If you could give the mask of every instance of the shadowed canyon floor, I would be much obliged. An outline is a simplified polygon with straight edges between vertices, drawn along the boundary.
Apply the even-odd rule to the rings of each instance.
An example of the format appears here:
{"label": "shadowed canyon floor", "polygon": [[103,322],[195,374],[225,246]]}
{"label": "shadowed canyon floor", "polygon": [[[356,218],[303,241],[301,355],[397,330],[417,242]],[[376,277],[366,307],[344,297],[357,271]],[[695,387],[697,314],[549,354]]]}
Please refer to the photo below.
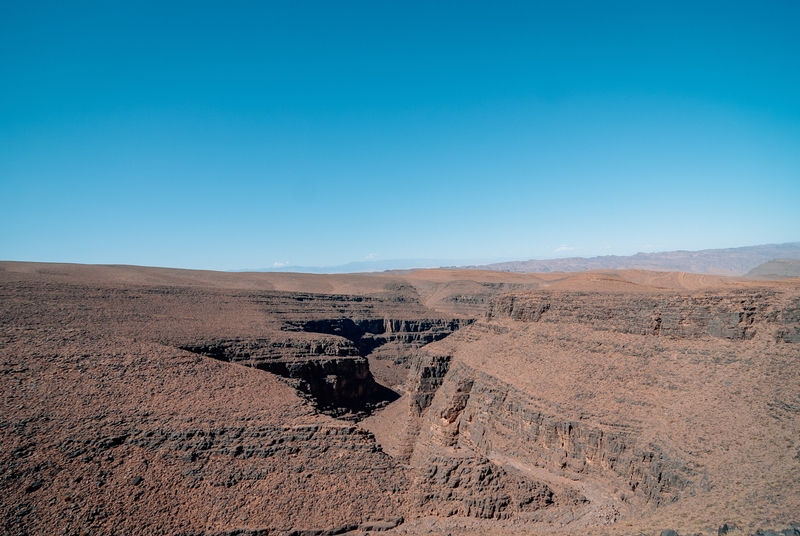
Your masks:
{"label": "shadowed canyon floor", "polygon": [[750,280],[674,272],[616,271],[533,274],[456,270],[347,275],[209,272],[118,266],[87,266],[0,262],[0,353],[3,406],[0,422],[0,521],[6,534],[321,535],[386,531],[397,534],[659,534],[666,528],[681,534],[717,534],[726,523],[733,535],[773,530],[795,535],[800,510],[800,279]]}

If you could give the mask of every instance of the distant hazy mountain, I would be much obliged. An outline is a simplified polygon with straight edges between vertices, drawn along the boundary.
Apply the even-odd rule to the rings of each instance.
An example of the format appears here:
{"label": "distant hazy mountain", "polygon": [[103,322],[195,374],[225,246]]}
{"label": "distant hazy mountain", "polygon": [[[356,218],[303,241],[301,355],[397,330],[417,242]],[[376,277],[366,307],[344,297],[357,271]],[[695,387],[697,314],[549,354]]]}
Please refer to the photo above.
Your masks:
{"label": "distant hazy mountain", "polygon": [[758,266],[775,259],[800,260],[800,242],[762,245],[723,249],[712,249],[696,251],[680,251],[653,253],[640,253],[630,256],[600,256],[588,258],[577,257],[543,260],[514,261],[486,264],[477,264],[482,261],[443,259],[399,259],[352,262],[343,265],[318,267],[298,266],[283,266],[241,271],[321,273],[328,274],[370,272],[447,267],[469,268],[513,272],[571,272],[598,269],[638,269],[660,271],[676,271],[735,276],[744,275]]}
{"label": "distant hazy mountain", "polygon": [[777,259],[800,259],[800,242],[762,245],[723,249],[712,249],[696,251],[679,251],[655,253],[640,253],[630,256],[600,256],[588,258],[575,257],[559,259],[518,261],[497,263],[473,267],[481,269],[514,272],[545,272],[558,271],[569,272],[596,269],[637,269],[661,271],[680,271],[733,276],[743,275],[763,263]]}
{"label": "distant hazy mountain", "polygon": [[745,277],[757,279],[777,279],[793,277],[800,277],[800,260],[788,259],[776,259],[767,262],[756,267],[748,272]]}
{"label": "distant hazy mountain", "polygon": [[341,265],[321,267],[293,266],[286,266],[239,271],[274,272],[325,273],[323,274],[347,273],[376,272],[390,270],[403,270],[419,268],[437,268],[445,266],[460,266],[481,261],[469,260],[425,259],[396,259],[392,260],[384,260],[353,262]]}

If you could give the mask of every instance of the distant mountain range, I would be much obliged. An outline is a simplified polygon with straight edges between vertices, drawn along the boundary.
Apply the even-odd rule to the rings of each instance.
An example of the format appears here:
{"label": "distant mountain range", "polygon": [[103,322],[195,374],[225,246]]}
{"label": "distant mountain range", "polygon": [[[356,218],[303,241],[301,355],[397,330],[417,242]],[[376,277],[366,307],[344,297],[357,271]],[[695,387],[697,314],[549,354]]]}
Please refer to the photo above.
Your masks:
{"label": "distant mountain range", "polygon": [[506,262],[470,267],[480,269],[513,272],[570,272],[597,269],[636,269],[660,271],[677,271],[732,276],[744,275],[758,266],[774,259],[800,259],[800,242],[772,244],[723,249],[711,249],[696,251],[678,251],[654,253],[640,253],[630,256],[617,256],[613,255],[584,258],[579,257],[545,260],[533,260]]}
{"label": "distant mountain range", "polygon": [[793,277],[800,277],[800,260],[788,259],[776,259],[767,262],[756,267],[748,272],[745,277],[756,279],[777,279]]}
{"label": "distant mountain range", "polygon": [[598,269],[637,269],[659,271],[679,271],[730,276],[742,276],[762,264],[777,259],[800,260],[800,241],[791,243],[762,245],[723,249],[711,249],[696,251],[679,251],[652,253],[639,253],[629,256],[608,255],[587,258],[577,257],[542,260],[511,261],[487,264],[476,264],[481,261],[442,259],[406,259],[363,261],[325,267],[283,266],[243,271],[321,273],[333,274],[340,273],[355,273],[447,267],[452,268],[477,269],[523,273],[528,272],[571,272]]}
{"label": "distant mountain range", "polygon": [[482,261],[470,260],[422,259],[396,259],[392,260],[380,260],[353,262],[341,265],[321,267],[293,266],[282,266],[250,270],[236,270],[240,271],[273,272],[289,272],[312,273],[329,274],[377,272],[391,270],[402,270],[432,268],[439,268],[445,266],[453,267]]}

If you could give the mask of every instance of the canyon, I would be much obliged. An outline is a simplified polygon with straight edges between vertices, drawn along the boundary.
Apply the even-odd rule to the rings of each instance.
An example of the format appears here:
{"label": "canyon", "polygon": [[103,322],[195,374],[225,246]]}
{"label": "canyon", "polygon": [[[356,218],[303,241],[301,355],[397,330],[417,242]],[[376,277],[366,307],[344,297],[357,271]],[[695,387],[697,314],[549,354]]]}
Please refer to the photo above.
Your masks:
{"label": "canyon", "polygon": [[0,349],[3,389],[0,522],[7,534],[183,534],[187,535],[476,534],[712,534],[800,533],[800,279],[787,276],[774,279],[635,270],[530,273],[440,269],[364,274],[228,273],[155,268],[4,262],[0,264]]}

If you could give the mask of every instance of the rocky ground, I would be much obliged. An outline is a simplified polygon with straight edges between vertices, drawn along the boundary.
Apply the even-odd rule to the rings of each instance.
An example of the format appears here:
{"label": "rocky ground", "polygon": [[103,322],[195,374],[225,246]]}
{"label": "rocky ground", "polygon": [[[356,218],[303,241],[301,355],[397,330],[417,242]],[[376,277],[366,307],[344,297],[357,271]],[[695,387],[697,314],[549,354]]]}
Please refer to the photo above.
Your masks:
{"label": "rocky ground", "polygon": [[626,271],[532,274],[451,270],[356,275],[238,274],[145,268],[34,264],[0,262],[0,355],[3,404],[0,425],[0,523],[7,534],[191,534],[195,535],[352,534],[386,531],[399,534],[660,534],[667,529],[683,534],[800,533],[800,280],[758,281],[678,273]]}

